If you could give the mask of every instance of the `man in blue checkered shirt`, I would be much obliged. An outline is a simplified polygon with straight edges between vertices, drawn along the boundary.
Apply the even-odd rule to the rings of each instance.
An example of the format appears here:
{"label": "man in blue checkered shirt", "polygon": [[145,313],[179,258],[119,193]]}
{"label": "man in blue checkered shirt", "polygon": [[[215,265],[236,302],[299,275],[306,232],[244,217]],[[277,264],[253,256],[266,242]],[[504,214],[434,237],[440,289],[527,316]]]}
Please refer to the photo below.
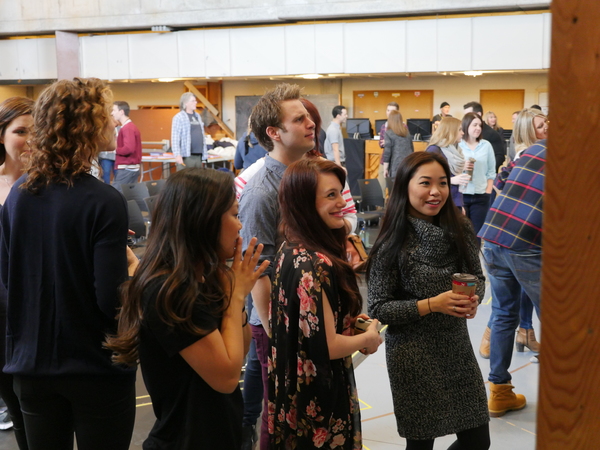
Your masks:
{"label": "man in blue checkered shirt", "polygon": [[490,361],[490,396],[488,404],[491,417],[498,417],[511,410],[518,410],[525,407],[527,401],[523,395],[514,393],[509,368],[511,363],[515,330],[519,324],[519,314],[521,290],[525,291],[539,311],[542,243],[542,229],[545,168],[546,158],[546,141],[542,140],[527,149],[516,163],[510,174],[502,191],[494,202],[478,235],[484,242],[483,250],[486,267],[492,290],[492,305],[494,316],[491,334]]}

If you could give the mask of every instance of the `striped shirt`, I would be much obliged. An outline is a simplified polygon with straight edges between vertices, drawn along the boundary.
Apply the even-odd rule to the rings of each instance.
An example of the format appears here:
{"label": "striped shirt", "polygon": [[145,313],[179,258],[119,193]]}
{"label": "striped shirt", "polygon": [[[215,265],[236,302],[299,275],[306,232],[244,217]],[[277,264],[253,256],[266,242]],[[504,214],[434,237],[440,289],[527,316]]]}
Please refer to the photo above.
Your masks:
{"label": "striped shirt", "polygon": [[494,202],[487,215],[485,222],[478,235],[482,239],[516,251],[530,249],[542,249],[542,229],[544,188],[546,153],[546,140],[541,140],[525,151],[516,163],[507,180],[503,190]]}

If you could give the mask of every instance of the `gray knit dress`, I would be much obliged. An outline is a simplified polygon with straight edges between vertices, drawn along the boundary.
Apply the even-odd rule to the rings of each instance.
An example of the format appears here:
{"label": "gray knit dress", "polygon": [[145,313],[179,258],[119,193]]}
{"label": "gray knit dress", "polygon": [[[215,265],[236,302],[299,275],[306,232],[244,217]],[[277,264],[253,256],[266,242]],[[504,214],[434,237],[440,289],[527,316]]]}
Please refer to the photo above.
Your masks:
{"label": "gray knit dress", "polygon": [[[457,256],[450,251],[449,242],[441,228],[426,221],[408,216],[414,230],[408,241],[409,256],[406,266],[400,271],[398,262],[393,269],[385,268],[384,261],[374,255],[368,286],[368,314],[389,326],[386,335],[386,357],[399,436],[414,440],[424,440],[455,433],[484,425],[489,421],[487,401],[482,374],[475,357],[468,333],[466,319],[435,312],[421,317],[416,304],[418,300],[430,298],[451,289],[451,277],[453,273],[467,271],[458,265]],[[481,268],[476,245],[469,240],[469,254],[479,280],[477,294],[482,300],[485,290],[485,280]],[[469,233],[473,233],[472,229],[464,230]]]}

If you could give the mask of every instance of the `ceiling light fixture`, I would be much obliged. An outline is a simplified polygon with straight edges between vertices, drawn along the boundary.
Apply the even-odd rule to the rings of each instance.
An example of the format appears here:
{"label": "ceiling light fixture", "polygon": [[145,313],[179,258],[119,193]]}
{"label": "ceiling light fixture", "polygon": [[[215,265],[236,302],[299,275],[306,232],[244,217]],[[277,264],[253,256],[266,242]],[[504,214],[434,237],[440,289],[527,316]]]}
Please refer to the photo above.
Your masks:
{"label": "ceiling light fixture", "polygon": [[322,75],[314,73],[315,74],[305,74],[296,76],[299,78],[308,79],[318,79],[322,77]]}

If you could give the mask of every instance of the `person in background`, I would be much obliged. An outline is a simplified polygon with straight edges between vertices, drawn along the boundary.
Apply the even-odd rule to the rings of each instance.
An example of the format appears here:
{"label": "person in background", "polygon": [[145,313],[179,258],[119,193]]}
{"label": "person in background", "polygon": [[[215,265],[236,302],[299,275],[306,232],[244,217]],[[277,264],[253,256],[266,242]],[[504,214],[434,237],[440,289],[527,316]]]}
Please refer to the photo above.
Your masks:
{"label": "person in background", "polygon": [[357,317],[368,321],[368,316],[361,314],[362,302],[355,274],[346,257],[346,224],[342,211],[346,204],[341,194],[346,175],[342,168],[330,161],[314,158],[305,158],[290,165],[282,178],[279,193],[282,233],[284,241],[276,257],[270,313],[271,330],[269,360],[268,405],[270,448],[336,448],[352,450],[362,448],[360,412],[351,356],[353,352],[360,350],[365,354],[374,353],[382,341],[377,330],[378,321],[374,320],[363,334],[353,335],[353,325]]}
{"label": "person in background", "polygon": [[498,125],[497,117],[494,112],[490,111],[485,114],[484,118],[484,122],[489,126],[495,131],[499,133],[501,137],[503,137],[504,129]]}
{"label": "person in background", "polygon": [[[22,176],[24,168],[30,157],[32,151],[30,143],[33,123],[32,113],[33,103],[31,99],[20,97],[11,97],[0,103],[0,175],[0,208],[4,203],[13,185]],[[4,285],[0,282],[0,396],[5,403],[8,410],[0,414],[0,429],[5,430],[13,428],[18,446],[20,450],[27,450],[28,448],[20,402],[13,389],[13,376],[2,371],[5,364],[7,297],[7,292]]]}
{"label": "person in background", "polygon": [[115,149],[114,129],[110,114],[113,99],[109,88],[99,79],[58,80],[43,91],[34,105],[32,145],[34,149],[25,175],[16,182],[1,211],[0,277],[8,296],[6,364],[3,371],[12,376],[23,414],[28,445],[31,450],[72,449],[75,434],[79,450],[129,450],[135,416],[135,370],[112,364],[110,351],[102,347],[105,333],[116,332],[116,313],[120,306],[118,288],[128,277],[128,262],[131,251],[127,252],[128,215],[125,200],[116,190],[93,177],[89,172],[100,151],[110,151]]}
{"label": "person in background", "polygon": [[236,170],[246,169],[257,161],[265,156],[267,152],[260,144],[253,133],[250,128],[250,123],[251,117],[248,118],[248,128],[239,141],[237,146],[234,161],[234,166]]}
{"label": "person in background", "polygon": [[463,140],[458,144],[466,159],[473,158],[477,161],[474,164],[472,178],[467,185],[463,192],[463,203],[466,215],[471,221],[474,229],[477,234],[482,225],[490,205],[490,197],[492,190],[493,182],[496,176],[494,152],[490,143],[481,137],[482,131],[482,121],[480,115],[473,113],[466,113],[462,120]]}
{"label": "person in background", "polygon": [[383,160],[384,178],[394,178],[399,166],[406,157],[414,151],[412,138],[408,131],[408,128],[404,125],[402,116],[399,111],[391,111],[388,117],[385,141],[385,148],[383,156]]}
{"label": "person in background", "polygon": [[197,100],[193,93],[187,92],[180,97],[180,112],[175,115],[172,120],[171,139],[171,145],[173,154],[176,160],[178,171],[185,167],[203,167],[203,163],[207,160],[208,156],[206,142],[206,137],[204,133],[204,124],[200,116],[196,111],[197,104]]}
{"label": "person in background", "polygon": [[139,130],[129,117],[130,112],[130,108],[127,102],[121,101],[117,101],[113,103],[112,115],[113,119],[121,126],[117,138],[115,162],[116,169],[113,186],[121,192],[121,184],[136,183],[139,178],[142,159],[142,146],[141,135]]}
{"label": "person in background", "polygon": [[447,117],[453,117],[449,114],[450,110],[450,104],[447,102],[442,102],[440,106],[440,113],[436,115],[432,118],[432,122],[435,124],[437,122],[441,122],[441,120]]}
{"label": "person in background", "polygon": [[[139,268],[124,289],[123,306],[119,314],[119,334],[107,338],[107,347],[115,352],[114,362],[133,366],[139,360],[146,387],[152,401],[156,421],[143,445],[144,449],[193,450],[201,448],[239,450],[242,442],[242,396],[239,385],[242,364],[251,339],[247,314],[244,307],[245,297],[268,264],[264,263],[255,270],[262,247],[254,238],[250,240],[246,254],[242,258],[241,225],[237,217],[238,206],[231,176],[220,171],[187,168],[169,177],[158,199],[152,218],[152,230]],[[226,261],[232,258],[233,262],[230,269]]]}
{"label": "person in background", "polygon": [[507,157],[509,162],[514,160],[515,158],[516,153],[515,149],[514,132],[514,125],[517,117],[520,112],[521,111],[516,111],[512,113],[511,119],[513,126],[513,128],[509,142],[507,153]]}
{"label": "person in background", "polygon": [[465,165],[465,159],[459,144],[464,134],[462,130],[462,125],[460,120],[452,117],[448,117],[442,120],[432,136],[426,151],[439,154],[447,160],[451,172],[450,189],[454,205],[464,213],[463,202],[463,196],[459,189],[459,186],[466,186],[469,180],[469,176],[463,172]]}
{"label": "person in background", "polygon": [[[378,179],[381,186],[382,192],[386,192],[386,182],[384,174],[384,152],[381,153],[380,164],[378,174]],[[379,144],[380,148],[385,149],[385,136],[387,129],[388,123],[387,121],[380,127],[379,136]],[[399,111],[399,107],[398,103],[394,102],[389,102],[386,108],[386,118],[389,118],[390,113],[393,111]]]}
{"label": "person in background", "polygon": [[333,118],[326,132],[327,136],[325,142],[325,155],[327,159],[343,167],[345,164],[345,154],[343,136],[341,129],[341,126],[346,123],[348,116],[346,108],[342,105],[338,105],[333,108],[332,112]]}
{"label": "person in background", "polygon": [[[475,317],[480,300],[485,290],[485,279],[479,261],[479,248],[469,221],[455,207],[449,190],[450,170],[444,157],[430,152],[417,152],[407,157],[399,169],[382,223],[380,233],[370,253],[367,268],[368,292],[368,315],[388,325],[386,336],[386,356],[398,433],[407,440],[406,450],[433,449],[435,438],[455,433],[458,439],[448,449],[486,450],[490,447],[489,422],[486,394],[480,368],[474,354],[466,321]],[[478,277],[476,294],[471,297],[451,292],[453,273],[467,273]]]}
{"label": "person in background", "polygon": [[[385,134],[387,130],[388,123],[387,122],[383,124],[380,129],[379,136],[379,145],[381,149],[385,148]],[[398,111],[399,113],[399,107],[398,103],[394,102],[389,102],[386,108],[386,117],[389,118],[390,113],[393,111]],[[383,161],[380,163],[383,164]]]}
{"label": "person in background", "polygon": [[[495,172],[497,173],[500,167],[505,162],[506,156],[505,142],[502,136],[498,132],[494,130],[483,121],[482,128],[481,138],[489,142],[492,146],[496,161],[495,166]],[[481,104],[473,101],[464,105],[464,115],[471,112],[477,114],[482,121],[483,119],[483,109]]]}

